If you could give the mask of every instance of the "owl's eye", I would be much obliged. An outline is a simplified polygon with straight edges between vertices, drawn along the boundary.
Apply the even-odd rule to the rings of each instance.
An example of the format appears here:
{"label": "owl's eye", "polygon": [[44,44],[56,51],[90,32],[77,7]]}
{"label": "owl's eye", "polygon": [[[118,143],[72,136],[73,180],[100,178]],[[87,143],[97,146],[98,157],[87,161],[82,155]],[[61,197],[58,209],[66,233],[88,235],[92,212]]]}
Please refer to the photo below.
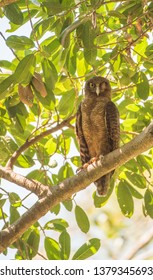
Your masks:
{"label": "owl's eye", "polygon": [[94,85],[91,81],[89,85],[91,87],[89,88],[94,88]]}

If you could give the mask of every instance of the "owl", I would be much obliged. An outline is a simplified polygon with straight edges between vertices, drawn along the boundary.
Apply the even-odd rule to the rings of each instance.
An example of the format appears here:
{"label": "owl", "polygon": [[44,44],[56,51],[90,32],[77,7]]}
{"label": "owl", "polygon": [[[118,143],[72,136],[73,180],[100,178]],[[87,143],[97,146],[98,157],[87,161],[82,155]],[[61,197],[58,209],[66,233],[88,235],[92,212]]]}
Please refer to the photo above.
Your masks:
{"label": "owl", "polygon": [[[76,118],[76,132],[79,144],[80,150],[80,155],[82,163],[82,167],[86,167],[88,163],[90,164],[93,160],[97,160],[101,156],[103,156],[118,148],[119,148],[120,135],[119,114],[118,110],[114,103],[111,100],[111,89],[109,81],[105,77],[96,76],[86,81],[85,86],[85,96],[83,100],[80,104],[77,111]],[[97,188],[98,195],[106,195],[109,187],[110,179],[114,171],[113,171],[103,176],[94,182]]]}

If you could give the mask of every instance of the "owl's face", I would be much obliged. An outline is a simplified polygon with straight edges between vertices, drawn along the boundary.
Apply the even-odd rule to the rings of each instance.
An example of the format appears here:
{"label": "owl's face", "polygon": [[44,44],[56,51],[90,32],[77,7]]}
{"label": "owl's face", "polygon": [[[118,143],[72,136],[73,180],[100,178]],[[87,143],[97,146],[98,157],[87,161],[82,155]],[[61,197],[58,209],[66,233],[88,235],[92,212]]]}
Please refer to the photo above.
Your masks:
{"label": "owl's face", "polygon": [[86,80],[85,89],[85,93],[87,93],[91,95],[95,95],[95,97],[102,96],[110,95],[111,91],[111,88],[108,80],[105,78],[98,76],[92,78],[87,81]]}

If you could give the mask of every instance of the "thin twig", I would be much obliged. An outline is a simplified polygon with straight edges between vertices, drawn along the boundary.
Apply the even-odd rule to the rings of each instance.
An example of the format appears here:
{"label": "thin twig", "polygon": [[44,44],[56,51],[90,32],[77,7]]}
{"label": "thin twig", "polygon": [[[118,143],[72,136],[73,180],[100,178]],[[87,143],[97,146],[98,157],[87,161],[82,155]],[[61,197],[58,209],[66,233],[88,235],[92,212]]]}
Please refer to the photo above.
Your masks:
{"label": "thin twig", "polygon": [[[19,57],[18,57],[12,48],[8,47],[16,58],[19,60],[17,61],[20,61]],[[0,32],[0,35],[4,40],[6,44],[6,39],[4,35],[3,36],[2,32]]]}
{"label": "thin twig", "polygon": [[30,13],[29,4],[29,0],[26,0],[26,3],[28,14],[29,19],[32,31],[36,42],[39,50],[41,51],[41,48],[36,34],[34,30],[33,24]]}
{"label": "thin twig", "polygon": [[39,141],[46,136],[47,136],[58,130],[62,129],[64,127],[69,125],[70,121],[74,119],[75,117],[75,115],[72,116],[58,124],[50,129],[45,131],[29,140],[28,138],[23,145],[18,148],[18,150],[16,150],[12,156],[8,161],[6,165],[7,168],[12,168],[14,164],[17,159],[21,154],[23,152],[28,148]]}
{"label": "thin twig", "polygon": [[143,235],[140,239],[139,241],[138,239],[135,245],[136,246],[133,246],[131,251],[129,252],[125,258],[125,259],[130,260],[134,258],[137,253],[147,245],[153,240],[153,229],[150,230],[150,231]]}
{"label": "thin twig", "polygon": [[131,131],[123,131],[122,129],[121,134],[129,134],[135,136],[139,135],[139,133]]}

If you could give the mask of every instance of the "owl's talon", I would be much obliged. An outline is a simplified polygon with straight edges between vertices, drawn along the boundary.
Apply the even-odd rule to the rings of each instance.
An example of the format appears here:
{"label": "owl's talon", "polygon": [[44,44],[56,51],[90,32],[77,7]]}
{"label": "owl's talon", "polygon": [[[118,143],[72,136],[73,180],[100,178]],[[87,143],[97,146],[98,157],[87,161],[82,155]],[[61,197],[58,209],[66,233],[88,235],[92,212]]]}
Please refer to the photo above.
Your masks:
{"label": "owl's talon", "polygon": [[100,154],[99,159],[101,163],[102,164],[103,164],[104,158],[104,157],[105,156],[101,155]]}
{"label": "owl's talon", "polygon": [[83,166],[83,169],[86,169],[89,165],[91,163],[87,162],[89,163],[85,163]]}
{"label": "owl's talon", "polygon": [[96,162],[98,159],[98,157],[94,157],[92,158],[91,158],[89,162],[90,164]]}
{"label": "owl's talon", "polygon": [[80,173],[83,169],[82,165],[81,167],[77,168],[76,172],[77,174]]}
{"label": "owl's talon", "polygon": [[86,164],[82,164],[84,165],[80,167],[76,170],[76,173],[78,173],[82,171],[82,170],[87,168],[88,167],[90,163],[84,163]]}

